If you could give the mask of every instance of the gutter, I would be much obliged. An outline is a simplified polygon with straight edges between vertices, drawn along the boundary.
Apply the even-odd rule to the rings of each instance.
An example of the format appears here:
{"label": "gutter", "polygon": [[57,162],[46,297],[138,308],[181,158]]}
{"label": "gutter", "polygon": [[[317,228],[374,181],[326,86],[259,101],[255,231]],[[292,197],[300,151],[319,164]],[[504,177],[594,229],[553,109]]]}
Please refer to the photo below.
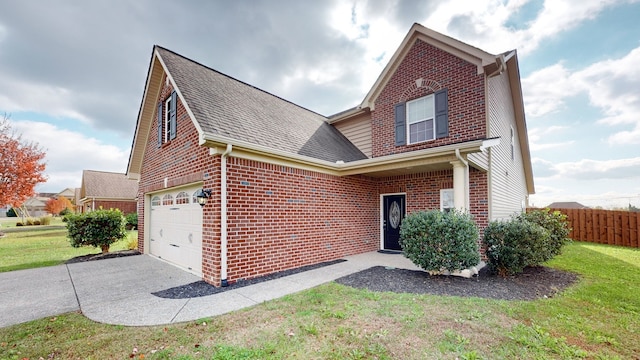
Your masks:
{"label": "gutter", "polygon": [[221,287],[228,287],[227,275],[228,269],[228,253],[227,249],[228,245],[227,202],[227,157],[232,150],[232,145],[227,143],[225,152],[221,156],[221,203],[220,203],[221,219]]}

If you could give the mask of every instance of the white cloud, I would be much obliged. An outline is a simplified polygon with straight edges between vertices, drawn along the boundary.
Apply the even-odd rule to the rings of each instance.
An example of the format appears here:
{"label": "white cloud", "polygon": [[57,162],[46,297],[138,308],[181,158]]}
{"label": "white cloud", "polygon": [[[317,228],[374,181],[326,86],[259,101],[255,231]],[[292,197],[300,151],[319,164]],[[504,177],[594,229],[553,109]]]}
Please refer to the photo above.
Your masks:
{"label": "white cloud", "polygon": [[584,93],[588,95],[590,104],[603,112],[604,116],[598,123],[611,126],[631,126],[631,128],[618,131],[607,139],[610,144],[640,144],[640,92],[640,66],[640,47],[634,49],[622,58],[605,60],[591,65],[583,69],[572,72],[564,67],[561,62],[534,72],[522,81],[526,108],[529,116],[537,117],[561,110],[568,98]]}
{"label": "white cloud", "polygon": [[558,135],[563,133],[569,128],[566,126],[556,126],[558,125],[544,128],[537,127],[528,130],[529,145],[531,150],[535,151],[569,146],[575,143],[575,140],[571,140],[559,142],[543,142],[547,138]]}
{"label": "white cloud", "polygon": [[74,108],[73,101],[75,96],[70,90],[52,85],[32,83],[24,80],[16,80],[5,73],[0,73],[0,89],[2,89],[2,93],[0,93],[0,109],[9,113],[13,112],[30,111],[50,114],[52,117],[63,117],[75,119],[87,123],[88,119]]}
{"label": "white cloud", "polygon": [[542,159],[536,158],[532,160],[534,167],[540,170],[541,174],[536,174],[536,176],[545,177],[551,177],[555,179],[595,180],[608,179],[640,179],[640,156],[635,158],[608,160],[600,160],[584,159],[573,162],[569,162],[553,163]]}
{"label": "white cloud", "polygon": [[12,121],[12,128],[22,135],[24,140],[37,142],[46,152],[45,160],[47,164],[45,173],[48,177],[48,181],[38,186],[38,191],[51,192],[57,192],[69,187],[79,187],[83,169],[94,169],[104,171],[124,172],[129,156],[129,151],[121,149],[115,146],[106,144],[96,139],[77,132],[61,129],[49,123],[30,121]]}

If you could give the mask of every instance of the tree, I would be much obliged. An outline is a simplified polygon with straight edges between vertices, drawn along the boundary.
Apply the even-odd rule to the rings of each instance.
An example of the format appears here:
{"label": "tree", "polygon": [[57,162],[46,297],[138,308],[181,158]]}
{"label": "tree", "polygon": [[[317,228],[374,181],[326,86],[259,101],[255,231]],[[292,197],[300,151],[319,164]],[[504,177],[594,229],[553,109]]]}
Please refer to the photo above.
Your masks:
{"label": "tree", "polygon": [[44,175],[45,165],[44,161],[45,153],[37,143],[26,141],[20,135],[12,131],[9,121],[9,116],[5,113],[0,120],[0,204],[8,204],[18,207],[27,199],[33,195],[36,184],[47,181]]}
{"label": "tree", "polygon": [[50,213],[54,215],[59,215],[66,209],[71,209],[73,205],[70,200],[63,196],[61,196],[56,199],[55,198],[49,199],[45,205],[45,210]]}
{"label": "tree", "polygon": [[107,253],[111,244],[126,237],[127,233],[125,229],[125,225],[126,221],[122,213],[119,209],[102,210],[103,209],[81,214],[70,214],[65,217],[67,223],[68,237],[73,247],[89,246],[100,247],[103,253]]}

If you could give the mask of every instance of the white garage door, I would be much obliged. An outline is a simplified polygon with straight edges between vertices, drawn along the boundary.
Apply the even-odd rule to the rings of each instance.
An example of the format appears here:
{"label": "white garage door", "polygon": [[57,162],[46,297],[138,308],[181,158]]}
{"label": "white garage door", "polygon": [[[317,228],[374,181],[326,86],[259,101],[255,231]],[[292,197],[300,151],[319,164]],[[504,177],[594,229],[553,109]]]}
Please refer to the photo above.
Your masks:
{"label": "white garage door", "polygon": [[195,193],[202,187],[180,188],[151,195],[151,210],[149,219],[150,223],[150,254],[158,257],[197,274],[202,275],[202,207],[196,202]]}

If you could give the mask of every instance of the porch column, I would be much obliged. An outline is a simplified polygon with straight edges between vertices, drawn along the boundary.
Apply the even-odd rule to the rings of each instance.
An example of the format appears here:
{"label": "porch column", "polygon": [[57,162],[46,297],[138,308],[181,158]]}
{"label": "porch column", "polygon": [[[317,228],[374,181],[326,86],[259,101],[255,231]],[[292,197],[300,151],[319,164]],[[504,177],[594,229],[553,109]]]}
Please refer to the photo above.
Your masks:
{"label": "porch column", "polygon": [[453,167],[453,176],[454,198],[454,207],[461,211],[468,211],[468,189],[467,185],[468,183],[467,176],[468,178],[467,166],[459,160],[450,162]]}

